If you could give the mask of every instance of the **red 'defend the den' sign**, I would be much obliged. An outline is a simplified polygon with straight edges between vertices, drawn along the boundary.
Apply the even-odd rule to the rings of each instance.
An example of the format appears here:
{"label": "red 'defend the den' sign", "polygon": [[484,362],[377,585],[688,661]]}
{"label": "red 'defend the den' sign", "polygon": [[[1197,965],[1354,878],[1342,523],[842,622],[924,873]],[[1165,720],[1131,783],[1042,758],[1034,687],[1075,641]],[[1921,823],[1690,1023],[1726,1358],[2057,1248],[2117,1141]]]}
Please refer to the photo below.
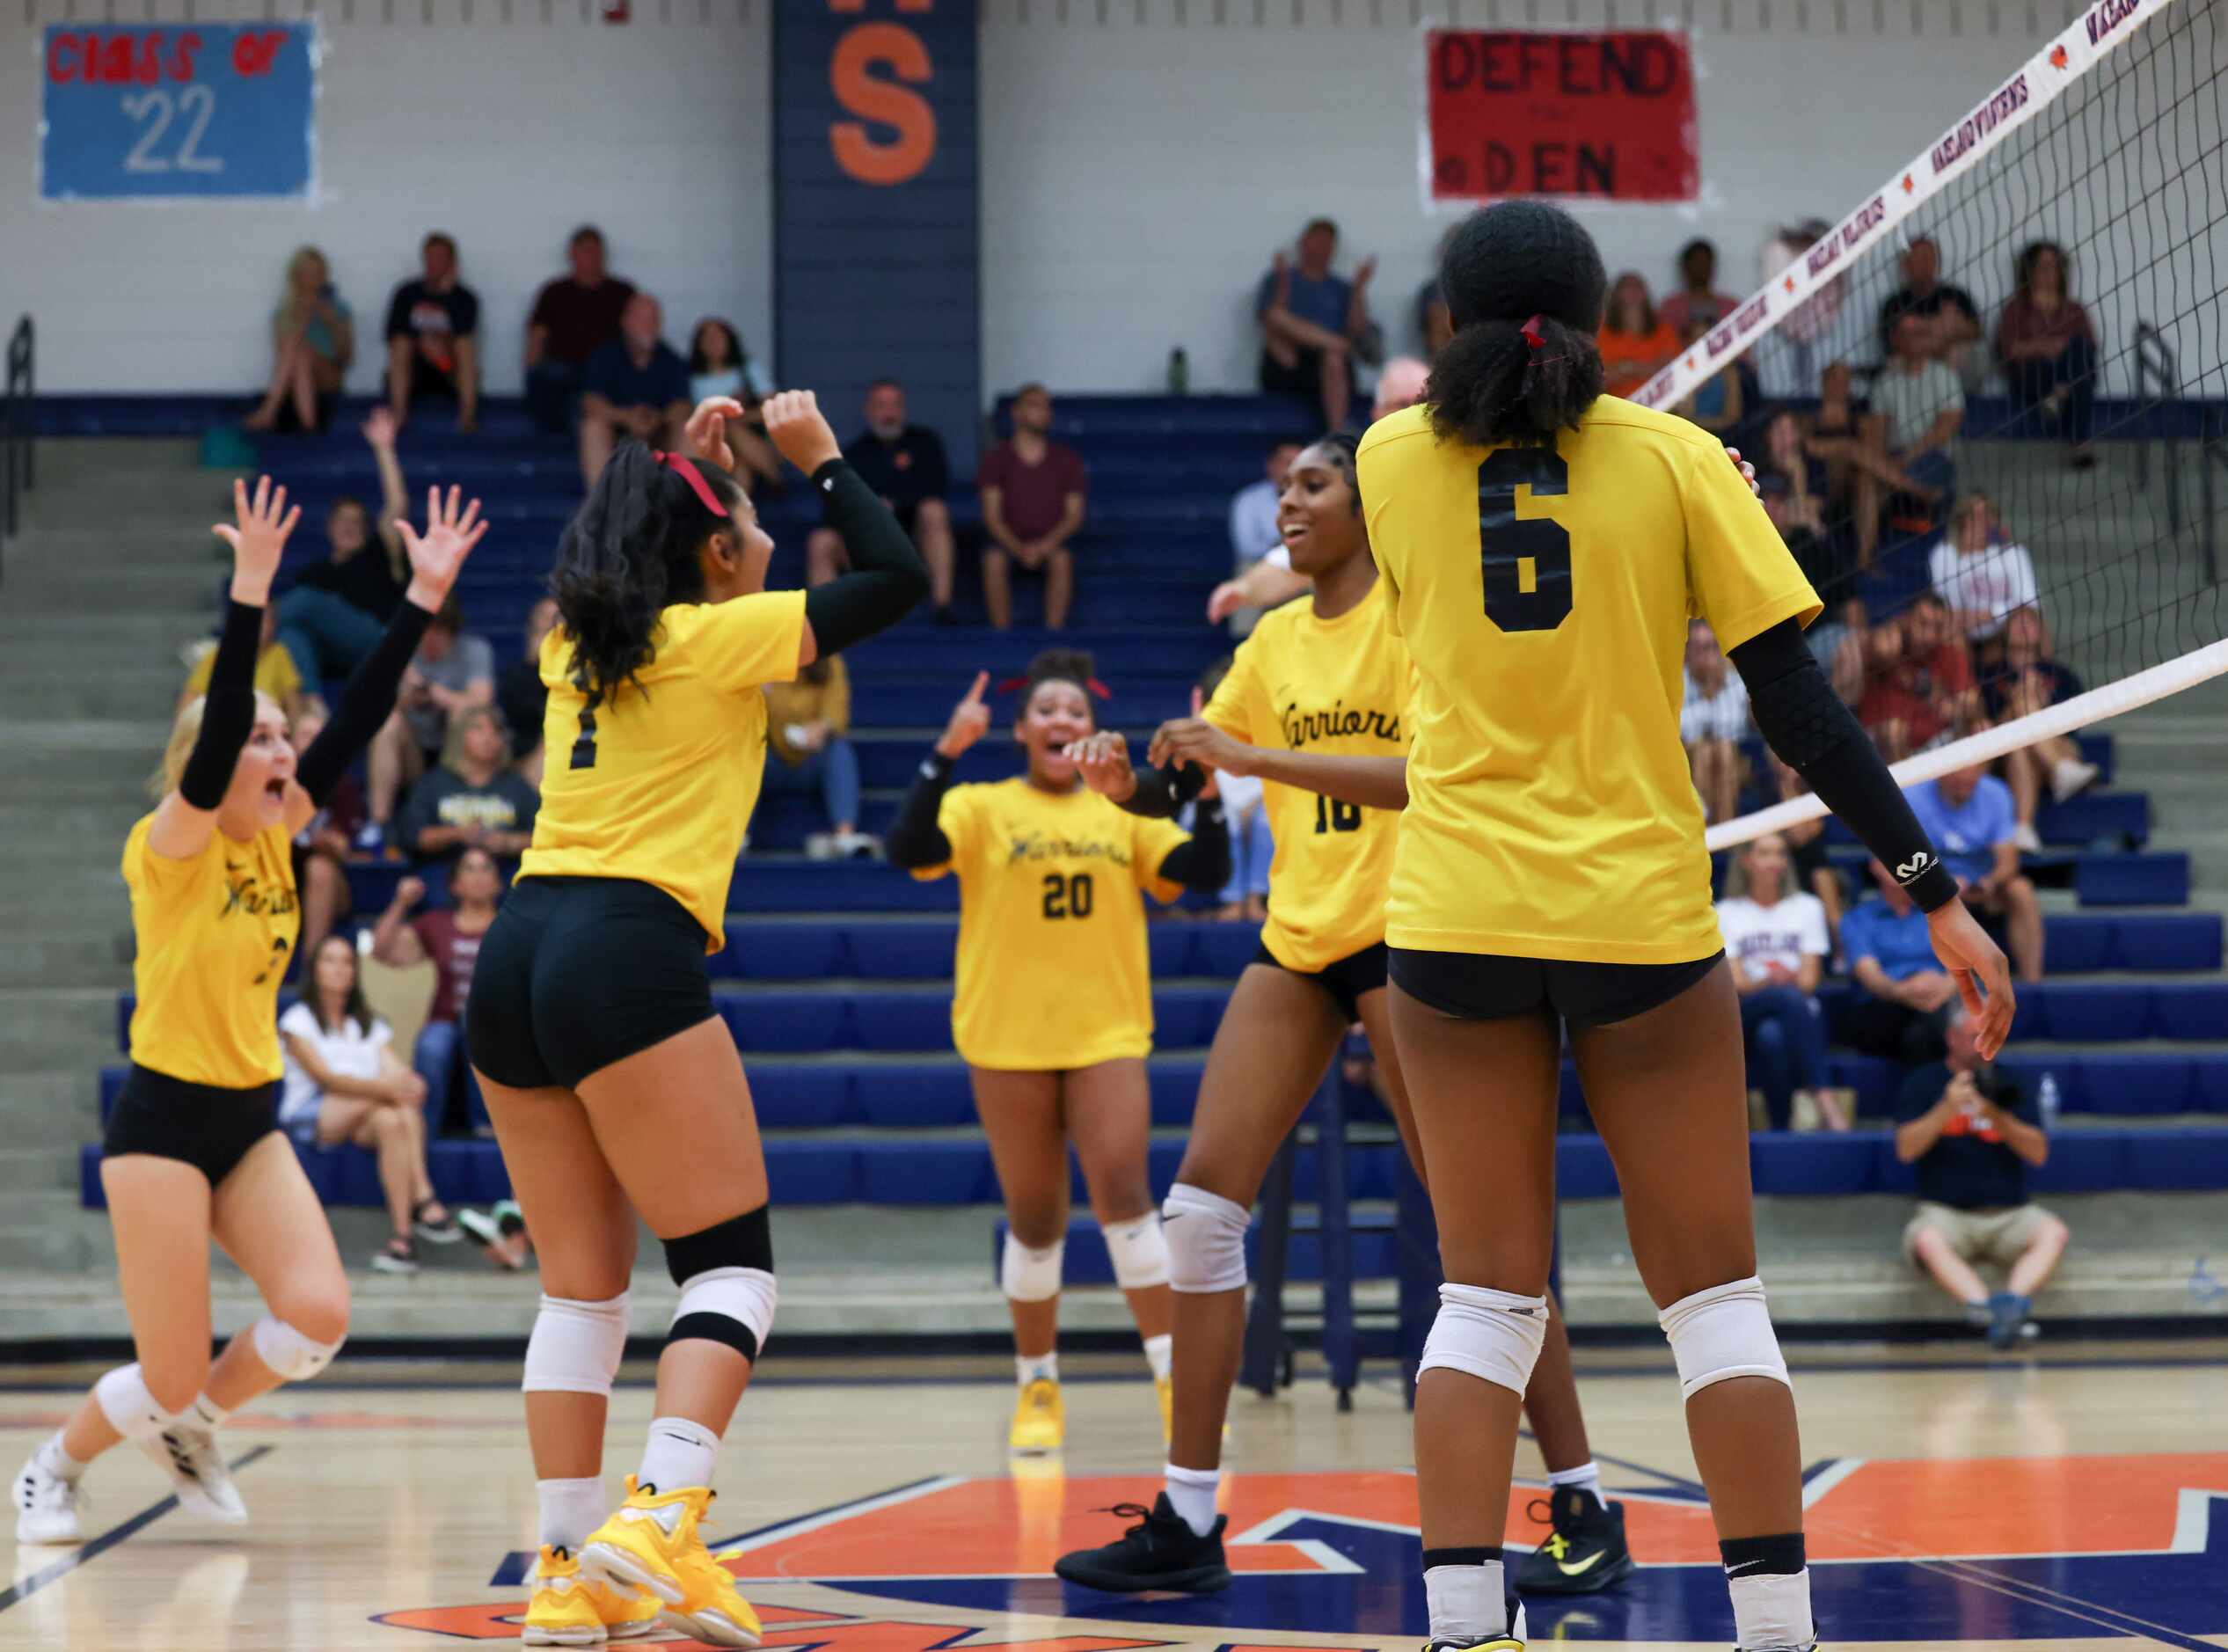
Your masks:
{"label": "red 'defend the den' sign", "polygon": [[1698,194],[1700,173],[1692,65],[1684,35],[1655,31],[1565,32],[1435,30],[1427,33],[1427,157],[1429,194],[1438,201],[1487,200],[1524,195],[1636,201],[1689,201]]}

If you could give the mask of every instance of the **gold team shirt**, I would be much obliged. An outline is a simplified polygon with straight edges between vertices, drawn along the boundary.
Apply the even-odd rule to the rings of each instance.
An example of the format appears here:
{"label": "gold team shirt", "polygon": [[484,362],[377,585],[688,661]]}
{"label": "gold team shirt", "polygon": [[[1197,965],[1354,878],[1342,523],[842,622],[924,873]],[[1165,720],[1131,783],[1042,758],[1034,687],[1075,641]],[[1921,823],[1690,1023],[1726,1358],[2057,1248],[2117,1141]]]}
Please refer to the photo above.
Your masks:
{"label": "gold team shirt", "polygon": [[682,604],[661,610],[654,658],[610,700],[585,694],[571,680],[573,645],[560,626],[545,638],[539,660],[541,680],[549,691],[544,733],[546,753],[541,802],[519,876],[579,876],[637,880],[671,894],[705,929],[708,953],[724,946],[724,913],[734,863],[760,793],[769,720],[761,685],[795,678],[804,623],[803,592],[758,593],[715,604]]}
{"label": "gold team shirt", "polygon": [[1822,604],[1718,440],[1685,420],[1603,396],[1552,446],[1479,449],[1435,439],[1425,406],[1400,412],[1373,425],[1361,446],[1357,470],[1373,548],[1418,676],[1407,790],[1387,910],[1387,941],[1395,947],[1614,963],[1668,964],[1706,959],[1723,945],[1712,906],[1703,815],[1680,737],[1684,649],[1690,615],[1707,619],[1728,650],[1790,617],[1808,625]]}
{"label": "gold team shirt", "polygon": [[180,860],[157,854],[148,844],[155,815],[140,819],[128,836],[121,866],[130,896],[136,947],[134,970],[136,1001],[128,1032],[134,1064],[179,1080],[230,1089],[252,1089],[279,1080],[284,1071],[276,1027],[276,997],[300,929],[289,830],[275,824],[244,844],[215,830],[199,855]]}
{"label": "gold team shirt", "polygon": [[1153,1024],[1146,923],[1140,889],[1165,903],[1180,897],[1181,887],[1158,875],[1168,853],[1188,837],[1173,822],[1132,815],[1087,787],[1054,795],[1019,778],[955,786],[941,800],[938,823],[952,847],[949,861],[912,872],[923,881],[955,874],[961,888],[953,1020],[954,1047],[971,1066],[1013,1071],[1066,1071],[1150,1053]]}
{"label": "gold team shirt", "polygon": [[[1266,614],[1239,648],[1202,716],[1234,737],[1254,746],[1347,757],[1399,757],[1408,749],[1404,715],[1413,686],[1406,647],[1390,626],[1390,586],[1379,578],[1362,602],[1334,619],[1319,618],[1309,599],[1294,600]],[[1399,813],[1344,803],[1273,782],[1264,782],[1263,799],[1274,844],[1264,947],[1280,964],[1297,972],[1316,972],[1384,939],[1386,896],[1398,837]]]}

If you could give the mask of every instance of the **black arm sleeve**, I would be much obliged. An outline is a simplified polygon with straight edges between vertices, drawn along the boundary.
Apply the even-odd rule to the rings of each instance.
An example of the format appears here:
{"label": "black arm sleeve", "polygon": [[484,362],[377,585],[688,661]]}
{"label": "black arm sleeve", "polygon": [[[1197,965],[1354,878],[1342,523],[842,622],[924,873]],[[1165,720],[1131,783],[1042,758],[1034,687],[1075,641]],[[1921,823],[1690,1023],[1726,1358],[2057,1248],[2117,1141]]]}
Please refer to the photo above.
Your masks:
{"label": "black arm sleeve", "polygon": [[953,847],[938,822],[941,800],[952,782],[955,761],[932,750],[923,762],[897,817],[885,837],[885,854],[890,865],[908,870],[941,866],[952,859]]}
{"label": "black arm sleeve", "polygon": [[1207,772],[1196,764],[1182,764],[1165,769],[1140,764],[1134,769],[1136,786],[1130,797],[1116,806],[1134,815],[1151,818],[1174,818],[1185,805],[1197,798],[1206,784]]}
{"label": "black arm sleeve", "polygon": [[1795,621],[1788,618],[1729,651],[1747,688],[1756,720],[1768,745],[1801,776],[1830,809],[1849,824],[1873,855],[1889,868],[1917,903],[1929,913],[1958,897],[1956,880],[1944,866],[1902,793],[1854,716],[1826,682]]}
{"label": "black arm sleeve", "polygon": [[900,622],[929,590],[926,569],[908,535],[885,504],[844,460],[829,460],[812,474],[812,482],[827,498],[826,523],[842,537],[851,561],[851,572],[806,593],[806,615],[813,629],[818,654],[825,657]]}
{"label": "black arm sleeve", "polygon": [[1225,816],[1219,798],[1201,800],[1190,837],[1170,851],[1159,867],[1159,875],[1195,893],[1214,893],[1226,886],[1231,873],[1231,855]]}
{"label": "black arm sleeve", "polygon": [[221,805],[237,759],[253,727],[256,707],[254,683],[265,608],[228,601],[223,627],[211,668],[201,727],[179,779],[179,790],[186,803],[198,809],[214,810]]}
{"label": "black arm sleeve", "polygon": [[296,778],[314,801],[323,808],[338,782],[394,710],[398,687],[434,616],[413,602],[402,602],[376,647],[352,676],[329,722],[300,757]]}

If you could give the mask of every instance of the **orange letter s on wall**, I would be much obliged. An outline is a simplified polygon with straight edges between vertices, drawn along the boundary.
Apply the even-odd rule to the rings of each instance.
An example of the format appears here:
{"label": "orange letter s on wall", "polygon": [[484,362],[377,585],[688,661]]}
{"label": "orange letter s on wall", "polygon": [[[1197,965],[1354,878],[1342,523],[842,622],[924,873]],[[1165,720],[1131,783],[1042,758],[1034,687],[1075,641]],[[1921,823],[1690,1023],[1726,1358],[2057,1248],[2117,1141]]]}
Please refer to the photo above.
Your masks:
{"label": "orange letter s on wall", "polygon": [[866,185],[894,186],[919,176],[934,156],[936,143],[935,111],[921,95],[868,72],[884,65],[900,80],[917,85],[931,80],[933,67],[925,46],[913,31],[897,24],[870,23],[851,29],[838,43],[830,64],[831,89],[837,101],[850,113],[896,128],[896,141],[882,144],[871,140],[860,121],[836,121],[829,128],[831,148],[839,164],[849,176]]}

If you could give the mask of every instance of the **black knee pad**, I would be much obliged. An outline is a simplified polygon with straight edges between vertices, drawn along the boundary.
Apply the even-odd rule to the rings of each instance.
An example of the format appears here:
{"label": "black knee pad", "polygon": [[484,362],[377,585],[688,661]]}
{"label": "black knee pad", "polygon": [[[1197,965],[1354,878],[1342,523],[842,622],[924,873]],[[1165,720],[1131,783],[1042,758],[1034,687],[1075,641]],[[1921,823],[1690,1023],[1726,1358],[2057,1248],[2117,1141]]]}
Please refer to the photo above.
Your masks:
{"label": "black knee pad", "polygon": [[763,1205],[705,1230],[663,1241],[670,1276],[676,1286],[685,1286],[691,1278],[720,1269],[735,1268],[754,1268],[771,1274],[774,1271],[768,1206]]}

